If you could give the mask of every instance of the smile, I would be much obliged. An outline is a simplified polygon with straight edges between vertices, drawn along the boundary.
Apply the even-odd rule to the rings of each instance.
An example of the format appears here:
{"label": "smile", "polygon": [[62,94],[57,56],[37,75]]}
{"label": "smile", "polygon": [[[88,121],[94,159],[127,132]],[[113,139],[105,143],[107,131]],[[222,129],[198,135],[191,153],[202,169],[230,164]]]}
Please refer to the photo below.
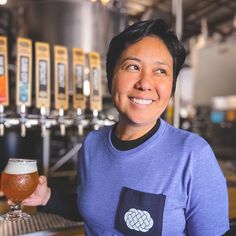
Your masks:
{"label": "smile", "polygon": [[147,105],[152,103],[152,100],[151,99],[147,99],[133,98],[133,97],[129,99],[133,102],[133,103],[143,105]]}

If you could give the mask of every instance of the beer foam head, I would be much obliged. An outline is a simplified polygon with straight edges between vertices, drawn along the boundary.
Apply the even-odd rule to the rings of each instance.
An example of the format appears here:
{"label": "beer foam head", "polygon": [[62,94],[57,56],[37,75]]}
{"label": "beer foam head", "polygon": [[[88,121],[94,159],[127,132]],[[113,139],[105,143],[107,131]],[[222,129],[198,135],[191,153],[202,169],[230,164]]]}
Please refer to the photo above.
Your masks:
{"label": "beer foam head", "polygon": [[37,164],[35,160],[21,159],[9,159],[9,161],[4,171],[3,171],[4,173],[13,174],[25,174],[32,173],[37,171]]}

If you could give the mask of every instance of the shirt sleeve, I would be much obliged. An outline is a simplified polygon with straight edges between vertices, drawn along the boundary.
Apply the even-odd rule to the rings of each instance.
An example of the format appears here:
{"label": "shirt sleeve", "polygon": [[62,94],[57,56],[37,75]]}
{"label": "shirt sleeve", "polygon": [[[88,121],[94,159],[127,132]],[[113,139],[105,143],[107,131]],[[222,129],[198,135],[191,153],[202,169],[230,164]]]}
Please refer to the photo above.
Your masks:
{"label": "shirt sleeve", "polygon": [[209,145],[204,148],[195,155],[192,161],[191,172],[190,179],[188,183],[188,198],[186,212],[186,217],[187,231],[188,235],[193,236],[218,236],[222,235],[229,230],[228,202],[228,196],[227,189],[226,180],[220,168],[213,152]]}
{"label": "shirt sleeve", "polygon": [[82,221],[82,217],[80,215],[78,210],[76,201],[77,197],[77,193],[64,193],[52,187],[51,196],[48,202],[45,206],[41,206],[37,209],[42,212],[57,214],[68,219],[78,221]]}

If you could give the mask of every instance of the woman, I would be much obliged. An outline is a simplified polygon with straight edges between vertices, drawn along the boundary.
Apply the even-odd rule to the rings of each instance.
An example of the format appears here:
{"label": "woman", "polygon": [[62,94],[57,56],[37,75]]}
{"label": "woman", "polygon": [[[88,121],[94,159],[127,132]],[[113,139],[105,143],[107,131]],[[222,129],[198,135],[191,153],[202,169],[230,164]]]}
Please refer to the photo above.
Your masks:
{"label": "woman", "polygon": [[87,235],[150,235],[154,236],[165,235],[171,236],[180,235],[215,236],[224,234],[228,229],[228,204],[226,182],[213,153],[207,142],[195,134],[175,128],[160,118],[174,92],[178,74],[185,59],[185,50],[176,37],[167,27],[162,20],[137,22],[112,39],[107,55],[107,67],[108,87],[115,105],[119,113],[119,122],[111,127],[106,127],[98,131],[90,132],[85,139],[78,158],[78,175],[80,180],[77,191],[77,202],[78,210],[71,204],[75,201],[75,196],[68,202],[66,195],[57,194],[46,186],[46,177],[40,177],[40,183],[35,193],[23,203],[29,205],[44,205],[43,209],[69,217],[74,217],[81,215],[84,221]]}

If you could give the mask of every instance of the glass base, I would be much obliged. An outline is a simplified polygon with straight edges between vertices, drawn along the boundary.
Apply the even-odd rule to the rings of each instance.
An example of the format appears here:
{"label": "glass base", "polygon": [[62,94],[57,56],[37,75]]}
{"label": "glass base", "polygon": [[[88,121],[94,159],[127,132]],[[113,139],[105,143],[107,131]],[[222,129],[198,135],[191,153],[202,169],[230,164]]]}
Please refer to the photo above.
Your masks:
{"label": "glass base", "polygon": [[31,216],[30,215],[26,213],[21,211],[22,210],[18,210],[14,211],[11,211],[5,214],[0,216],[0,220],[5,221],[12,221],[12,222],[14,221],[27,220],[31,218]]}

